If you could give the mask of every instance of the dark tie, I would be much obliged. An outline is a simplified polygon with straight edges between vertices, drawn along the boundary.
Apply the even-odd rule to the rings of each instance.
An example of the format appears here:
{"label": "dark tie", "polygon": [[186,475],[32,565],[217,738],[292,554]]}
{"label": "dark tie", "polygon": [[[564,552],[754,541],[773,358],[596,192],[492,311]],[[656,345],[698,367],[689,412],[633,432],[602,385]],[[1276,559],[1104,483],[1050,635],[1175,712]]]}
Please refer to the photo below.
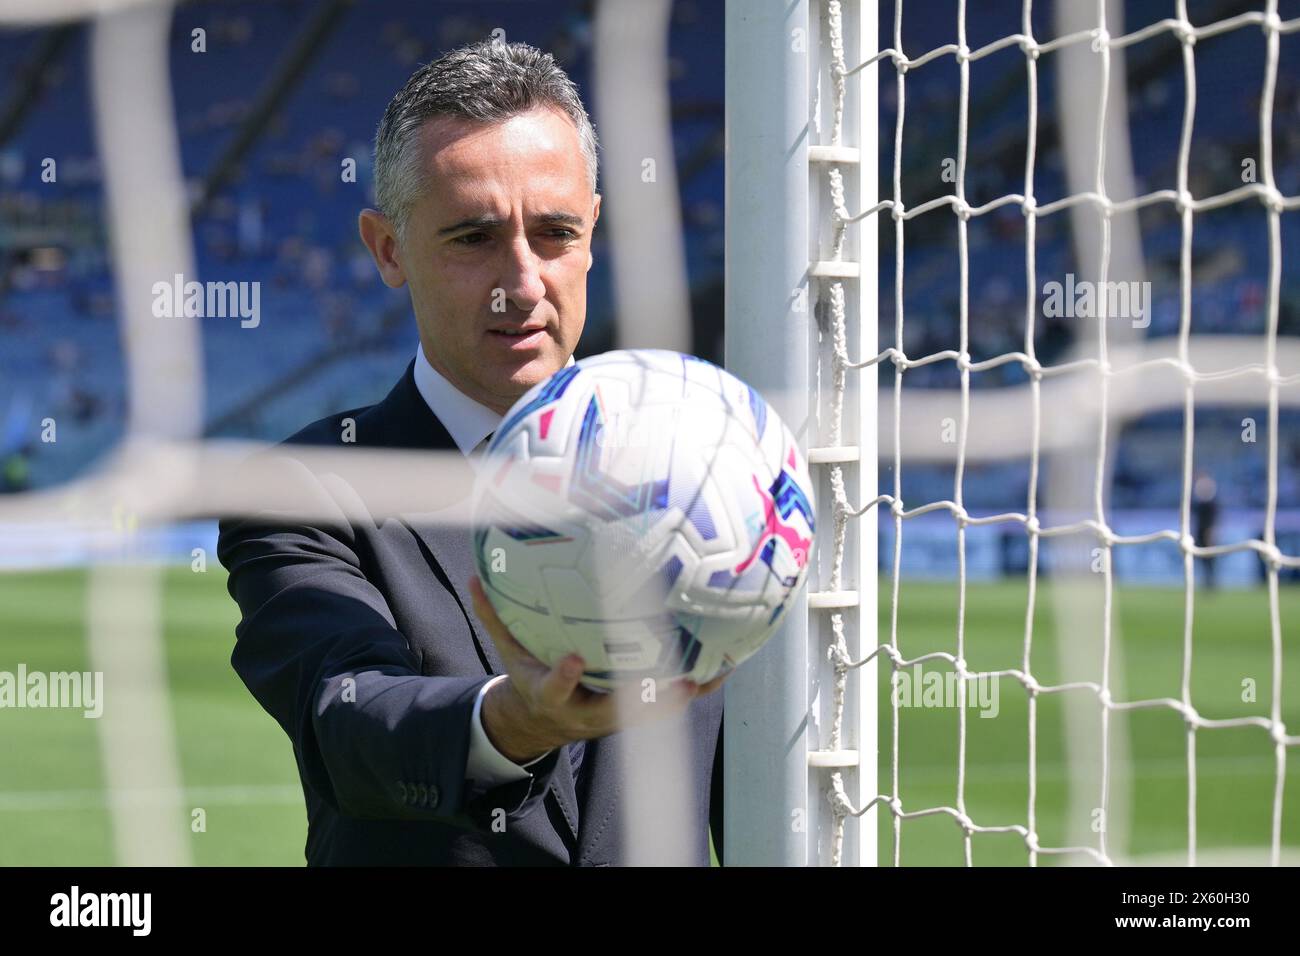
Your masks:
{"label": "dark tie", "polygon": [[575,784],[575,790],[580,798],[581,792],[581,775],[586,741],[580,740],[569,744],[569,758]]}

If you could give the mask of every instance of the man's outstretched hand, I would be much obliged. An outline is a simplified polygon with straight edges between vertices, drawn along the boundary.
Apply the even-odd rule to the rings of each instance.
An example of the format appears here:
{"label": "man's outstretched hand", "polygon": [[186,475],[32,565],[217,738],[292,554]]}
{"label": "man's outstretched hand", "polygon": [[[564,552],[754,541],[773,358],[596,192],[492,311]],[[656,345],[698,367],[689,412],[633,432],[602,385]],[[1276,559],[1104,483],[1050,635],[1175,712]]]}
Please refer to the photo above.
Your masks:
{"label": "man's outstretched hand", "polygon": [[722,675],[702,685],[681,678],[657,687],[654,701],[643,702],[639,683],[609,694],[592,691],[579,683],[585,664],[580,656],[571,653],[549,668],[517,642],[496,614],[477,576],[468,582],[476,615],[486,628],[508,672],[508,679],[493,686],[483,700],[482,721],[489,740],[501,753],[516,763],[525,763],[567,743],[604,736],[645,721],[681,714],[695,698],[720,688],[730,674]]}

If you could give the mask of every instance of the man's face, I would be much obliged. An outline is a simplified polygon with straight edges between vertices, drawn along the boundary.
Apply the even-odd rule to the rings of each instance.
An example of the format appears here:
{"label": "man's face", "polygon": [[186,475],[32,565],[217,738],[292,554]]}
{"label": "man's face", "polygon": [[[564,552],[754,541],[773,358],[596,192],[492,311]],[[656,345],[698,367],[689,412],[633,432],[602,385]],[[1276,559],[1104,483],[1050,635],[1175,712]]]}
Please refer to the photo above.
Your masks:
{"label": "man's face", "polygon": [[[585,322],[587,273],[591,265],[590,242],[601,199],[592,193],[574,124],[558,110],[538,109],[493,124],[440,116],[425,124],[419,134],[425,160],[425,189],[410,212],[404,242],[384,241],[385,226],[366,225],[367,212],[362,214],[362,233],[388,285],[408,284],[423,348],[432,366],[468,396],[503,414],[525,391],[564,366],[576,347]],[[528,336],[512,336],[505,330],[531,330]]]}

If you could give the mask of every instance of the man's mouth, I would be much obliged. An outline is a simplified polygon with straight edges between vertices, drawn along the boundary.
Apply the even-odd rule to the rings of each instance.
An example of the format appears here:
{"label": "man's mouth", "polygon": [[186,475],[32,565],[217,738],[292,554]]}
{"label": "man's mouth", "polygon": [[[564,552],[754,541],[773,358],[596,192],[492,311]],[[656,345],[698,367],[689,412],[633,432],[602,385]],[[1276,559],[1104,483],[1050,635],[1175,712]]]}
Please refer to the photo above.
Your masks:
{"label": "man's mouth", "polygon": [[490,329],[489,333],[494,337],[500,340],[502,344],[513,350],[524,349],[540,346],[545,336],[545,326],[517,329]]}

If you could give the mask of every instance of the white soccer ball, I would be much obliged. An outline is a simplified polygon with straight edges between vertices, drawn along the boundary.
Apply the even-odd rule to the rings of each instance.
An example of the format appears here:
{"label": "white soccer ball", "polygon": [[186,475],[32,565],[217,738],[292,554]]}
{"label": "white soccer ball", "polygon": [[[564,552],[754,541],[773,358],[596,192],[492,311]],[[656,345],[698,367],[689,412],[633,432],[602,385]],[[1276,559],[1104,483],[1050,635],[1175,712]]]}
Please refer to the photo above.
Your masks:
{"label": "white soccer ball", "polygon": [[479,469],[474,494],[474,544],[479,576],[496,612],[516,639],[547,666],[574,652],[587,664],[581,682],[595,690],[609,690],[621,682],[689,678],[701,684],[732,669],[758,650],[776,629],[793,596],[805,581],[814,535],[814,500],[807,467],[790,432],[756,391],[721,368],[698,358],[662,349],[608,352],[570,365],[531,389],[506,414]]}

